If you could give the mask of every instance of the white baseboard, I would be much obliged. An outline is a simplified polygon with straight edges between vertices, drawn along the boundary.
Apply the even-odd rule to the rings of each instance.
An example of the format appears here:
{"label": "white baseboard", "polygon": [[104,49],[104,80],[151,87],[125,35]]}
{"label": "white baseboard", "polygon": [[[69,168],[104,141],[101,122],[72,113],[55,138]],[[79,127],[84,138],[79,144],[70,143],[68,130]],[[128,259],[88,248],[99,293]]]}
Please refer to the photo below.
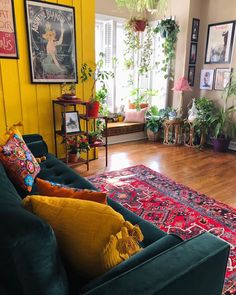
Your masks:
{"label": "white baseboard", "polygon": [[113,144],[125,142],[134,141],[139,140],[146,139],[146,133],[143,131],[139,132],[131,133],[127,134],[114,136],[109,136],[108,139],[108,145]]}

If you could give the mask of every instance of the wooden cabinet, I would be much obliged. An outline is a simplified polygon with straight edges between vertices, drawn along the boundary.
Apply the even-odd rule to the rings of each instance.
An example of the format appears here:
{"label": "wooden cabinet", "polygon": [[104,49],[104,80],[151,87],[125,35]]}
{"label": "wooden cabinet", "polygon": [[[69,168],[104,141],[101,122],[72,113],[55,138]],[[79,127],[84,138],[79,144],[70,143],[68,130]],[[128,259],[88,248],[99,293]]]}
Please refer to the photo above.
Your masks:
{"label": "wooden cabinet", "polygon": [[[89,170],[89,162],[92,154],[92,160],[96,159],[96,149],[99,147],[104,147],[105,151],[106,167],[108,163],[107,131],[107,124],[108,118],[104,116],[92,117],[88,116],[88,112],[89,102],[83,102],[78,99],[72,100],[64,100],[60,98],[52,101],[53,111],[54,140],[55,149],[55,153],[58,158],[58,144],[57,137],[60,136],[64,145],[65,149],[65,161],[67,165],[73,166],[77,165],[86,164],[87,166],[87,170]],[[89,132],[92,124],[96,129],[96,121],[99,119],[103,119],[105,123],[104,132],[103,131],[104,136],[102,141],[96,141],[92,143],[89,143],[90,147],[93,151],[92,153],[88,151],[86,153],[86,159],[79,158],[77,162],[70,162],[68,155],[68,145],[66,144],[67,140],[73,137],[78,137],[82,135],[86,137],[89,142]],[[83,127],[75,128],[75,132],[68,132],[68,122],[66,122],[66,112],[78,112],[78,125]],[[61,112],[63,114],[59,117],[60,123],[59,126],[56,121],[56,116],[57,112]],[[77,106],[81,106],[83,110],[81,113],[78,110]]]}

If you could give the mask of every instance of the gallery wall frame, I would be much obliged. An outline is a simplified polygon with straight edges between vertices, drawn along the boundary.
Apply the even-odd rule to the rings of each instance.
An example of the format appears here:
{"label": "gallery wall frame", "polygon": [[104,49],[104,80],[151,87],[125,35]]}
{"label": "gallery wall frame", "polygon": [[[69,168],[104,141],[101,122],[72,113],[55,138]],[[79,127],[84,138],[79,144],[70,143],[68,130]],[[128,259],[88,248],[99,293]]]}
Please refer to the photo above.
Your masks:
{"label": "gallery wall frame", "polygon": [[199,33],[200,25],[200,19],[194,18],[193,17],[192,24],[191,39],[192,42],[198,42]]}
{"label": "gallery wall frame", "polygon": [[61,83],[66,82],[70,83],[78,81],[77,76],[76,43],[75,20],[75,12],[74,7],[47,2],[31,0],[26,0],[25,4],[26,14],[26,22],[28,34],[29,54],[30,61],[31,79],[32,83]]}
{"label": "gallery wall frame", "polygon": [[230,63],[231,61],[233,42],[235,31],[235,21],[226,21],[228,22],[217,23],[208,25],[208,29],[206,46],[205,55],[205,64],[219,64]]}
{"label": "gallery wall frame", "polygon": [[13,0],[0,0],[1,13],[0,14],[0,24],[1,22],[0,31],[0,58],[10,58],[17,59],[19,58],[16,31],[15,21],[14,2]]}
{"label": "gallery wall frame", "polygon": [[234,69],[230,68],[216,68],[215,73],[215,77],[214,88],[215,90],[219,90],[223,91],[228,83],[230,82],[232,71]]}
{"label": "gallery wall frame", "polygon": [[200,81],[200,89],[205,90],[211,90],[213,89],[214,73],[214,69],[203,69],[201,70]]}
{"label": "gallery wall frame", "polygon": [[196,64],[197,54],[197,43],[191,42],[190,47],[189,63],[190,64]]}
{"label": "gallery wall frame", "polygon": [[195,66],[193,65],[189,65],[188,72],[188,80],[189,86],[193,87],[194,86],[195,76]]}

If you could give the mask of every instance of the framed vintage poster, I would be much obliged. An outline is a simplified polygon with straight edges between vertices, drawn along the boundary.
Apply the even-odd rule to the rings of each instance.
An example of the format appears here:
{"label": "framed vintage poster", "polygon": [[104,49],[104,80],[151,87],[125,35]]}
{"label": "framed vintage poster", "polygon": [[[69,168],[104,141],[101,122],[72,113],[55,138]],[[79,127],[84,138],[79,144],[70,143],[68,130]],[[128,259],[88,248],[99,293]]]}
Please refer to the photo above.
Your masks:
{"label": "framed vintage poster", "polygon": [[232,69],[230,68],[218,68],[216,69],[215,78],[214,89],[217,90],[223,90],[230,81]]}
{"label": "framed vintage poster", "polygon": [[205,58],[205,63],[211,64],[214,63],[222,64],[223,63],[230,63],[231,59],[233,43],[235,26],[235,22],[233,21],[229,21],[231,22],[228,22],[213,24],[208,25],[208,30],[206,47]]}
{"label": "framed vintage poster", "polygon": [[65,130],[62,131],[66,131],[67,134],[70,134],[77,133],[81,131],[80,122],[79,118],[78,111],[72,111],[63,113],[62,112],[63,122],[65,122]]}
{"label": "framed vintage poster", "polygon": [[198,42],[199,30],[200,24],[200,20],[195,18],[193,18],[192,23],[191,39],[191,41],[196,42]]}
{"label": "framed vintage poster", "polygon": [[212,90],[213,86],[214,72],[214,70],[212,69],[203,69],[202,71],[201,69],[200,84],[200,89],[205,90]]}
{"label": "framed vintage poster", "polygon": [[31,77],[32,83],[52,83],[77,82],[77,70],[76,51],[75,28],[75,18],[74,7],[55,4],[47,2],[32,1],[26,0],[26,11],[29,47],[29,54],[31,70]]}
{"label": "framed vintage poster", "polygon": [[190,48],[190,53],[189,60],[189,64],[196,64],[197,54],[197,43],[192,43],[191,41]]}
{"label": "framed vintage poster", "polygon": [[189,86],[194,86],[195,74],[195,66],[191,66],[190,64],[188,71],[188,80]]}
{"label": "framed vintage poster", "polygon": [[13,0],[0,0],[0,58],[18,58],[17,40],[16,37],[15,19],[14,10],[14,5]]}

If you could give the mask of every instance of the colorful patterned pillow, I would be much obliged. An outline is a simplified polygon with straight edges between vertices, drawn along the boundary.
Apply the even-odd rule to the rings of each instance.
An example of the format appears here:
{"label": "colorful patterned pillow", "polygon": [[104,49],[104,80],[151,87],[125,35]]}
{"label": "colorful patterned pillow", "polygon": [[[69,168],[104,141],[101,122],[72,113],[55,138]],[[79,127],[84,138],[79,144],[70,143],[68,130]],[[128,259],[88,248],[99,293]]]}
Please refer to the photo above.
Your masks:
{"label": "colorful patterned pillow", "polygon": [[30,151],[21,137],[16,133],[12,133],[9,138],[5,145],[0,146],[0,160],[3,164],[10,178],[13,182],[29,192],[31,191],[34,180],[36,176],[40,171],[40,167],[36,160]]}
{"label": "colorful patterned pillow", "polygon": [[83,200],[87,200],[96,202],[104,204],[106,204],[106,193],[93,191],[85,189],[73,188],[60,184],[54,182],[48,181],[38,178],[36,180],[37,187],[40,194],[46,196],[62,197],[75,198]]}

